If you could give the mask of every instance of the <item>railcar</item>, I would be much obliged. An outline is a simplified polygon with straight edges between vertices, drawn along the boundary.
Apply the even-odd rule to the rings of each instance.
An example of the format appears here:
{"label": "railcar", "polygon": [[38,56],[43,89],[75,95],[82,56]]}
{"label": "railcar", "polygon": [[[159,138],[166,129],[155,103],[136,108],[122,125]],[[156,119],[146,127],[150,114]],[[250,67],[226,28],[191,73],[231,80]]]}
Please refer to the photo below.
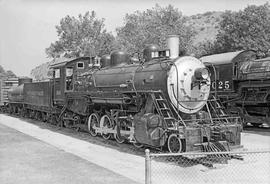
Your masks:
{"label": "railcar", "polygon": [[147,146],[172,152],[195,151],[201,150],[203,146],[211,146],[208,150],[215,149],[209,144],[218,142],[231,147],[239,147],[241,142],[240,134],[242,127],[238,117],[230,117],[220,107],[220,103],[210,93],[210,75],[204,64],[196,58],[188,56],[179,57],[179,38],[171,35],[168,39],[168,49],[160,50],[156,45],[149,45],[144,51],[143,60],[137,60],[132,58],[126,53],[122,51],[116,51],[99,59],[86,57],[71,59],[52,65],[53,79],[44,83],[25,83],[23,87],[19,86],[23,91],[23,98],[21,102],[11,99],[9,104],[17,113],[28,114],[32,111],[34,117],[47,121],[56,122],[59,126],[72,127],[78,129],[86,129],[93,136],[101,135],[104,139],[115,139],[118,143],[131,142],[137,147]]}
{"label": "railcar", "polygon": [[[270,110],[269,102],[270,98],[269,94],[270,88],[270,76],[269,74],[270,58],[256,59],[256,53],[250,49],[245,51],[239,51],[213,55],[202,57],[201,61],[207,64],[212,74],[212,83],[211,88],[212,92],[220,98],[229,111],[238,113],[242,118],[245,127],[249,122],[254,126],[259,126],[265,123],[270,124],[270,118],[269,120]],[[216,75],[216,82],[214,79]]]}

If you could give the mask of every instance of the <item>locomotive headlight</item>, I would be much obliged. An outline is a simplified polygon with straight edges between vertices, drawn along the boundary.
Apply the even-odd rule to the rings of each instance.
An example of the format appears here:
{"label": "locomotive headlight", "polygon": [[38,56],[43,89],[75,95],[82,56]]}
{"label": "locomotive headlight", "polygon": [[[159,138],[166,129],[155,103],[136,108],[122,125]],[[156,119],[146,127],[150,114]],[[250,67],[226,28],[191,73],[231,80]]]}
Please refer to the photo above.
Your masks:
{"label": "locomotive headlight", "polygon": [[207,68],[203,68],[201,72],[201,75],[203,79],[207,79],[209,76],[209,72]]}
{"label": "locomotive headlight", "polygon": [[207,79],[209,76],[209,71],[205,68],[200,68],[196,69],[194,74],[195,78],[199,80],[203,79]]}

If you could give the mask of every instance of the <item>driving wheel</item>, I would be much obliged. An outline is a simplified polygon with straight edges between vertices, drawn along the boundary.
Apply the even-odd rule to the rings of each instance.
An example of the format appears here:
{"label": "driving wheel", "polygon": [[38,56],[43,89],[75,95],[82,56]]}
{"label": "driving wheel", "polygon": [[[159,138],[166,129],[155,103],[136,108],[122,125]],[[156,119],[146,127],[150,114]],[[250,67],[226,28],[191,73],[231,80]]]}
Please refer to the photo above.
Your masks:
{"label": "driving wheel", "polygon": [[99,125],[100,119],[98,114],[97,113],[93,113],[89,116],[88,121],[88,130],[90,134],[91,135],[95,137],[96,135],[97,137],[97,133],[95,129],[93,128],[95,127],[99,127]]}
{"label": "driving wheel", "polygon": [[180,153],[182,150],[182,142],[180,138],[175,134],[171,134],[168,139],[168,148],[171,153]]}

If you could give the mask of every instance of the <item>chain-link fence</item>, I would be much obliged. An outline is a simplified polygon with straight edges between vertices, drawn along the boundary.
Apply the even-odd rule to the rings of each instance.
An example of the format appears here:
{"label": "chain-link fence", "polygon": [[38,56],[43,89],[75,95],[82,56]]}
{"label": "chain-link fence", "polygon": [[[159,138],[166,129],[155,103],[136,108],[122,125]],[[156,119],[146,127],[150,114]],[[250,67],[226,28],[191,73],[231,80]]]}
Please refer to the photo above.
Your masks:
{"label": "chain-link fence", "polygon": [[232,183],[243,184],[270,184],[270,151],[253,151],[231,152],[215,152],[199,153],[157,154],[149,153],[149,150],[146,150],[146,173],[145,184],[185,184],[194,183],[198,184],[205,183],[227,183],[234,184]]}

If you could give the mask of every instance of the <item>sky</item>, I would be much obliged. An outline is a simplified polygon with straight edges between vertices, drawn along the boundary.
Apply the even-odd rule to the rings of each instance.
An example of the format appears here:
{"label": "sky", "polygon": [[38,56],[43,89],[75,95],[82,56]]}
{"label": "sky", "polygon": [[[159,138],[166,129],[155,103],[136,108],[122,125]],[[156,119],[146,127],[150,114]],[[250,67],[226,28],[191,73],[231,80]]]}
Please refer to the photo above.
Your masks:
{"label": "sky", "polygon": [[6,70],[12,70],[17,76],[29,76],[32,69],[41,64],[52,60],[45,55],[45,48],[49,47],[51,43],[58,39],[55,26],[59,24],[60,20],[67,15],[75,16],[76,17],[80,14],[94,10],[97,14],[97,18],[105,18],[105,25],[107,30],[115,34],[115,28],[123,26],[124,22],[124,18],[127,13],[134,13],[136,10],[143,11],[151,8],[158,4],[163,7],[171,4],[185,15],[192,15],[209,11],[221,11],[228,10],[237,11],[253,4],[260,5],[265,4],[268,0],[0,0],[0,64]]}

